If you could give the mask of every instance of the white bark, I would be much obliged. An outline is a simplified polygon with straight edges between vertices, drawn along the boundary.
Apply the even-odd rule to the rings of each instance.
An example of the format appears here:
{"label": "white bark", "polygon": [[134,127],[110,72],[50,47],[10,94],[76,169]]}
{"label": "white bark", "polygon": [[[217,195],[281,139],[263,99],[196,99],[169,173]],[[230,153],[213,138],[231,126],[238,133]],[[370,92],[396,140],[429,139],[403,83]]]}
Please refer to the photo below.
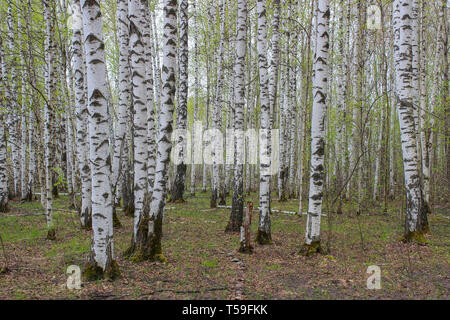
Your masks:
{"label": "white bark", "polygon": [[236,60],[234,68],[235,82],[235,88],[234,92],[235,102],[235,120],[234,124],[235,136],[235,158],[232,209],[229,222],[226,231],[239,231],[242,224],[243,214],[244,195],[243,190],[243,173],[244,141],[244,117],[245,95],[245,66],[247,46],[246,44],[247,38],[247,16],[248,12],[247,5],[247,0],[238,0],[237,30],[236,45]]}
{"label": "white bark", "polygon": [[[213,127],[216,131],[221,129],[222,123],[222,114],[223,92],[223,62],[224,52],[225,30],[225,11],[224,0],[220,0],[219,4],[220,34],[219,55],[217,65],[218,66],[217,73],[217,80],[214,105],[213,120]],[[223,153],[218,152],[223,149],[217,144],[223,142],[215,136],[212,142],[214,146],[212,154],[213,158],[212,173],[212,184],[211,207],[216,207],[219,191],[222,190],[220,186],[221,182],[219,178],[219,165],[221,159],[218,157],[223,157]]]}
{"label": "white bark", "polygon": [[125,169],[125,162],[127,159],[127,150],[128,146],[126,136],[129,119],[129,112],[131,99],[130,90],[131,92],[130,79],[129,52],[129,30],[128,7],[128,0],[118,0],[117,7],[118,43],[119,41],[119,70],[118,79],[119,85],[118,108],[118,116],[114,142],[114,153],[112,167],[112,186],[116,203],[119,201],[120,197],[122,183],[121,182]]}
{"label": "white bark", "polygon": [[[258,39],[257,43],[259,62],[260,86],[261,118],[261,132],[260,136],[261,140],[260,151],[260,189],[259,202],[260,212],[258,233],[259,233],[258,241],[261,243],[271,240],[270,204],[271,203],[270,194],[271,172],[270,168],[271,166],[271,113],[269,93],[268,87],[269,81],[267,61],[267,46],[266,13],[266,0],[257,0],[258,24]],[[266,239],[261,239],[263,235]]]}
{"label": "white bark", "polygon": [[319,0],[317,7],[316,40],[314,59],[313,88],[313,103],[311,133],[311,168],[310,179],[309,202],[306,229],[306,245],[310,245],[314,243],[320,242],[320,221],[322,210],[323,187],[325,170],[324,167],[324,157],[325,141],[324,137],[325,131],[325,121],[328,90],[328,75],[329,35],[328,35],[330,11],[329,6],[329,0]]}
{"label": "white bark", "polygon": [[89,160],[89,147],[88,138],[89,134],[88,117],[88,111],[86,98],[85,81],[85,66],[82,35],[82,18],[81,13],[80,0],[73,0],[72,11],[73,9],[73,29],[72,48],[73,52],[72,61],[72,67],[74,79],[75,108],[76,112],[76,139],[78,164],[79,168],[81,184],[81,205],[79,209],[81,226],[87,229],[91,229],[91,222],[92,202],[91,195],[92,191],[91,170]]}
{"label": "white bark", "polygon": [[177,33],[177,0],[164,0],[164,28],[163,39],[164,43],[163,48],[162,89],[161,106],[159,115],[157,160],[156,162],[155,179],[150,209],[149,234],[152,250],[150,254],[152,259],[161,259],[161,243],[163,214],[167,191],[167,178],[172,146],[171,141],[173,119],[175,90],[176,47]]}
{"label": "white bark", "polygon": [[3,110],[6,109],[6,105],[9,101],[8,88],[6,88],[6,71],[5,53],[4,52],[2,43],[2,39],[0,36],[0,61],[1,65],[0,74],[0,79],[2,79],[3,85],[0,86],[0,94],[3,98],[3,100],[0,100],[0,213],[7,212],[8,196],[8,185],[7,162],[7,153],[6,130],[6,122],[4,118],[4,114]]}
{"label": "white bark", "polygon": [[130,59],[132,87],[133,115],[134,167],[134,204],[135,208],[134,215],[134,235],[136,235],[138,230],[138,225],[143,213],[144,203],[144,197],[147,190],[147,175],[148,143],[147,102],[145,49],[143,36],[145,20],[145,9],[140,0],[128,0],[128,7],[130,26]]}
{"label": "white bark", "polygon": [[416,131],[414,117],[414,109],[413,105],[415,90],[411,89],[414,84],[413,52],[412,43],[414,43],[413,38],[417,36],[417,24],[412,21],[416,18],[414,15],[414,4],[409,1],[403,0],[394,0],[394,49],[397,108],[400,126],[406,191],[406,228],[405,232],[407,235],[413,232],[420,230],[420,219],[423,208],[423,197],[420,182],[418,159],[418,153],[416,139]]}
{"label": "white bark", "polygon": [[81,0],[86,62],[88,107],[89,113],[89,133],[90,161],[92,169],[92,219],[93,239],[90,263],[94,264],[105,272],[112,266],[114,257],[113,236],[113,202],[111,188],[111,158],[109,144],[109,129],[107,109],[107,98],[106,70],[102,29],[103,25],[98,1],[92,0]]}
{"label": "white bark", "polygon": [[53,185],[52,180],[53,170],[51,157],[54,157],[54,143],[52,140],[53,109],[53,105],[55,92],[54,83],[51,78],[55,77],[54,64],[54,46],[53,42],[54,30],[53,19],[51,10],[49,0],[44,0],[44,15],[47,29],[46,32],[46,61],[47,67],[45,77],[46,100],[44,111],[44,156],[45,178],[45,189],[46,197],[45,212],[49,231],[54,228],[53,221],[53,196],[52,191]]}

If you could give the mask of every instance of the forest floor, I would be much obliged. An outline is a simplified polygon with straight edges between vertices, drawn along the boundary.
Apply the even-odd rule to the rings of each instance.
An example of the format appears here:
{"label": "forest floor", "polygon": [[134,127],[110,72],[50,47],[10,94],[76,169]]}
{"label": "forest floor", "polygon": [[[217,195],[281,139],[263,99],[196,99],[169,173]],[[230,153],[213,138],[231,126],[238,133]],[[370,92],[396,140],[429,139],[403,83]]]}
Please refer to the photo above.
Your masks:
{"label": "forest floor", "polygon": [[[231,209],[209,209],[209,193],[198,193],[196,198],[188,198],[185,204],[168,204],[164,222],[163,253],[167,259],[166,263],[133,263],[123,258],[123,253],[130,244],[132,229],[132,218],[124,216],[119,210],[119,217],[123,226],[115,231],[114,237],[116,258],[122,274],[115,282],[103,281],[83,283],[81,290],[68,290],[66,269],[70,265],[83,266],[89,251],[91,240],[90,232],[80,230],[76,212],[68,210],[68,197],[62,196],[55,201],[55,219],[57,227],[57,241],[46,240],[46,222],[39,202],[21,204],[12,201],[9,213],[0,215],[0,231],[8,261],[9,273],[0,274],[0,299],[381,299],[450,299],[450,205],[433,207],[433,213],[429,218],[432,234],[427,236],[428,246],[400,243],[404,222],[400,203],[389,203],[389,215],[381,215],[381,208],[374,208],[359,216],[354,215],[354,204],[345,203],[343,215],[332,214],[322,218],[322,243],[329,253],[306,258],[297,254],[304,239],[306,216],[275,213],[271,214],[273,244],[266,246],[254,245],[254,254],[239,254],[239,234],[224,234]],[[366,285],[368,277],[367,268],[377,264],[381,269],[381,290],[369,290]],[[298,201],[281,202],[273,201],[272,208],[297,212]],[[253,240],[257,229],[258,213],[253,217],[252,234]],[[245,200],[253,200],[257,206],[257,194],[251,194]],[[5,264],[4,254],[0,250],[0,266]]]}

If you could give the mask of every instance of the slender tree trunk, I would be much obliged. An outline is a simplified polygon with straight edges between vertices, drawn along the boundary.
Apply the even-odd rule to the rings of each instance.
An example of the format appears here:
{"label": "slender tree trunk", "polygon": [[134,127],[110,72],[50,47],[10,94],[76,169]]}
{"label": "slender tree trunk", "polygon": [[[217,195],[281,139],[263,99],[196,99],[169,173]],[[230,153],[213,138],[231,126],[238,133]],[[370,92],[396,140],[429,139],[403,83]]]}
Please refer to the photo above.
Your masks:
{"label": "slender tree trunk", "polygon": [[188,0],[180,0],[180,38],[179,61],[179,99],[177,107],[177,130],[179,134],[177,138],[178,154],[178,162],[176,165],[176,174],[171,196],[171,202],[184,202],[183,196],[185,187],[186,175],[186,162],[185,164],[186,153],[187,117],[188,89],[188,55],[189,51],[188,44]]}
{"label": "slender tree trunk", "polygon": [[91,170],[89,160],[89,145],[88,138],[89,134],[88,115],[88,111],[86,98],[85,81],[85,67],[82,36],[82,21],[80,0],[74,0],[72,8],[73,12],[73,34],[72,45],[73,51],[72,62],[72,66],[74,77],[74,83],[75,103],[77,123],[76,122],[77,140],[77,153],[79,168],[81,179],[81,205],[78,206],[80,215],[81,227],[90,230],[92,226],[92,198],[91,200],[92,191]]}
{"label": "slender tree trunk", "polygon": [[393,5],[394,23],[394,38],[395,48],[394,52],[396,79],[396,87],[397,109],[400,125],[406,194],[406,204],[405,241],[414,241],[420,243],[424,241],[423,234],[424,230],[421,221],[422,213],[425,208],[420,180],[419,170],[418,153],[416,139],[416,132],[414,118],[413,96],[415,91],[412,90],[414,69],[412,67],[413,61],[412,52],[412,38],[418,35],[417,25],[411,21],[415,19],[413,12],[415,4],[405,0],[395,0]]}
{"label": "slender tree trunk", "polygon": [[309,203],[306,227],[306,236],[305,243],[300,252],[305,255],[310,255],[316,253],[321,253],[320,232],[320,224],[322,209],[323,190],[325,170],[324,166],[325,134],[325,121],[328,91],[328,67],[329,33],[328,35],[330,15],[329,0],[319,0],[317,8],[316,41],[314,59],[313,88],[313,96],[314,98],[313,105],[311,131],[311,167],[310,180]]}
{"label": "slender tree trunk", "polygon": [[125,167],[125,161],[127,161],[127,146],[126,136],[128,117],[131,99],[130,93],[131,89],[130,82],[129,51],[129,30],[128,7],[128,0],[118,0],[117,7],[117,16],[119,51],[119,70],[118,79],[119,85],[118,108],[118,114],[117,127],[114,142],[115,141],[112,168],[112,188],[115,198],[115,204],[120,205],[121,182],[124,175]]}
{"label": "slender tree trunk", "polygon": [[[7,152],[6,129],[6,122],[4,118],[4,113],[0,111],[0,213],[5,213],[8,209],[8,184],[7,161]],[[3,48],[2,39],[0,36],[0,60],[1,66],[0,73],[0,79],[6,84],[6,69],[5,54]],[[6,99],[8,97],[7,92],[8,89],[1,85],[0,89],[2,90],[1,95],[4,99],[1,103],[6,103],[10,102]]]}
{"label": "slender tree trunk", "polygon": [[44,16],[46,23],[46,60],[47,68],[45,78],[46,98],[46,102],[44,110],[44,156],[45,178],[45,184],[46,202],[45,211],[48,230],[47,239],[52,240],[56,240],[56,230],[53,219],[53,174],[52,159],[54,156],[54,143],[52,140],[52,127],[54,114],[53,105],[55,97],[55,92],[54,81],[51,79],[56,76],[54,69],[54,50],[53,46],[54,28],[52,9],[48,0],[44,0]]}
{"label": "slender tree trunk", "polygon": [[148,226],[148,234],[150,241],[150,252],[149,259],[153,260],[164,261],[165,259],[162,253],[161,243],[162,233],[162,224],[167,191],[167,178],[170,160],[170,155],[172,146],[171,141],[173,119],[175,90],[176,47],[177,33],[177,0],[164,0],[164,30],[163,39],[164,43],[163,47],[162,90],[162,101],[159,117],[159,124],[158,147],[154,185],[152,199],[150,206],[150,216]]}
{"label": "slender tree trunk", "polygon": [[222,116],[223,90],[223,60],[224,52],[225,30],[225,11],[224,0],[220,0],[219,4],[220,20],[220,39],[218,63],[216,93],[214,107],[213,120],[215,133],[212,142],[214,147],[212,148],[213,152],[213,165],[212,176],[213,174],[212,193],[210,203],[210,208],[215,208],[217,205],[217,201],[219,194],[221,182],[219,178],[219,166],[222,164],[223,154],[221,145],[223,142],[221,138]]}
{"label": "slender tree trunk", "polygon": [[196,123],[198,115],[199,94],[200,82],[199,72],[198,49],[198,32],[197,9],[197,0],[193,0],[192,6],[193,4],[194,26],[194,88],[194,111],[193,124],[191,138],[191,166],[190,189],[190,193],[191,197],[195,196],[196,172],[196,167],[194,153],[199,151],[194,150],[194,138],[199,135],[196,131]]}
{"label": "slender tree trunk", "polygon": [[129,29],[130,33],[129,37],[131,77],[132,85],[133,124],[134,176],[134,220],[132,244],[128,254],[135,254],[140,256],[132,257],[137,260],[144,259],[143,252],[135,251],[141,249],[143,244],[135,242],[144,239],[139,233],[147,233],[147,230],[139,228],[141,220],[147,219],[148,214],[145,210],[144,200],[148,189],[147,169],[148,151],[148,114],[146,78],[146,64],[144,35],[145,15],[145,1],[137,0],[128,0]]}
{"label": "slender tree trunk", "polygon": [[261,244],[267,244],[271,243],[271,232],[270,209],[271,200],[270,195],[271,173],[271,127],[270,123],[271,119],[270,106],[270,102],[268,86],[269,79],[268,75],[267,56],[267,41],[266,18],[266,0],[257,0],[258,24],[258,40],[257,44],[259,61],[260,87],[261,115],[261,132],[260,136],[261,140],[260,151],[260,196],[259,203],[260,211],[258,233],[256,240]]}
{"label": "slender tree trunk", "polygon": [[243,181],[244,131],[245,79],[245,67],[247,32],[247,23],[246,25],[248,11],[247,6],[247,0],[238,0],[238,11],[237,26],[238,30],[236,40],[236,50],[235,77],[235,138],[235,158],[234,181],[233,188],[232,209],[229,222],[226,228],[226,232],[239,232],[242,224],[243,216],[244,195],[243,190]]}
{"label": "slender tree trunk", "polygon": [[81,0],[81,7],[83,22],[87,77],[87,90],[89,117],[89,140],[90,152],[89,157],[92,168],[92,219],[93,239],[90,257],[83,272],[85,280],[95,280],[103,278],[114,279],[119,276],[120,272],[117,264],[114,259],[113,224],[113,200],[111,189],[111,173],[108,117],[106,71],[103,36],[102,31],[103,25],[99,2],[95,0]]}

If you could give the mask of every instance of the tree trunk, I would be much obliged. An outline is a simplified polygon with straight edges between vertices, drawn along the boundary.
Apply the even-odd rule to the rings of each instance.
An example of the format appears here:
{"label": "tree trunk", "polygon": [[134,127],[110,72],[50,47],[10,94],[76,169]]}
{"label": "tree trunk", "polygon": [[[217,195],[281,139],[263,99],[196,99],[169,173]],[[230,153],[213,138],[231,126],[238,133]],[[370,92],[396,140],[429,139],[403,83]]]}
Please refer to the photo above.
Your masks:
{"label": "tree trunk", "polygon": [[114,279],[120,275],[118,266],[114,259],[113,224],[113,201],[111,187],[111,176],[108,115],[107,98],[106,67],[105,63],[104,46],[102,30],[103,26],[99,2],[94,0],[81,0],[85,49],[87,77],[87,90],[89,117],[89,143],[90,151],[89,158],[92,168],[92,219],[93,239],[90,257],[83,272],[83,276],[86,280],[109,279]]}
{"label": "tree trunk", "polygon": [[149,259],[152,260],[164,261],[165,259],[162,253],[161,243],[162,233],[162,224],[167,191],[167,179],[170,160],[170,155],[172,147],[171,140],[173,120],[175,90],[176,47],[177,35],[177,0],[164,0],[164,24],[163,45],[162,90],[161,105],[159,117],[159,124],[158,147],[154,185],[152,199],[150,207],[150,214],[148,226],[148,233],[150,241],[150,248]]}
{"label": "tree trunk", "polygon": [[236,47],[235,78],[235,124],[234,128],[235,132],[235,162],[232,205],[232,210],[230,215],[230,219],[226,228],[226,232],[239,232],[242,224],[243,216],[244,193],[243,192],[243,176],[244,140],[244,116],[245,94],[245,67],[247,32],[247,23],[246,25],[248,11],[247,6],[247,0],[238,0],[238,7]]}
{"label": "tree trunk", "polygon": [[329,34],[328,34],[330,15],[329,0],[319,0],[317,8],[316,41],[314,59],[313,88],[313,95],[314,99],[313,104],[311,130],[311,169],[310,178],[309,201],[306,229],[306,237],[305,242],[301,250],[302,254],[307,256],[316,253],[322,253],[320,238],[320,224],[322,209],[323,190],[325,170],[324,166],[325,134],[325,121],[328,91],[328,64]]}
{"label": "tree trunk", "polygon": [[406,216],[404,241],[424,242],[423,232],[424,232],[421,221],[422,213],[425,209],[425,205],[420,181],[418,155],[414,115],[413,96],[415,91],[412,89],[414,75],[412,49],[412,38],[418,35],[417,24],[413,23],[415,17],[413,13],[415,4],[405,0],[395,0],[393,5],[394,19],[394,53],[396,80],[397,111],[400,125],[406,194]]}

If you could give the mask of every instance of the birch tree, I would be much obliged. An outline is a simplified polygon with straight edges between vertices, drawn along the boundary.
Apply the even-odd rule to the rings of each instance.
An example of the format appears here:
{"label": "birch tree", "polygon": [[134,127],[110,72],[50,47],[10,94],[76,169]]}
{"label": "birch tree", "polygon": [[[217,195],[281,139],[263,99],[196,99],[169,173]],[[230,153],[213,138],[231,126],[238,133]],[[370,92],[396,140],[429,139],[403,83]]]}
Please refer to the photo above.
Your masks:
{"label": "birch tree", "polygon": [[243,173],[244,139],[244,116],[245,94],[245,67],[247,42],[247,23],[246,25],[248,11],[247,6],[247,0],[238,0],[237,32],[236,43],[236,60],[234,68],[235,80],[235,88],[234,92],[235,102],[235,120],[234,124],[235,136],[234,148],[235,152],[232,209],[227,227],[225,232],[239,232],[243,217],[244,194],[243,191]]}
{"label": "birch tree", "polygon": [[84,279],[93,280],[104,278],[113,279],[120,275],[118,266],[114,258],[113,225],[113,201],[111,189],[111,158],[109,146],[109,130],[107,108],[107,96],[106,71],[103,36],[103,25],[99,2],[94,0],[81,0],[81,7],[83,24],[86,64],[88,109],[89,113],[89,145],[90,149],[89,158],[92,169],[92,220],[93,238],[90,256],[83,272]]}
{"label": "birch tree", "polygon": [[174,108],[175,88],[176,51],[177,29],[177,0],[164,0],[163,27],[163,53],[162,76],[162,86],[161,107],[159,111],[158,142],[158,148],[155,175],[155,179],[150,209],[150,215],[148,224],[149,250],[149,259],[152,260],[164,261],[161,245],[163,216],[167,192],[167,178],[170,160],[170,155],[172,146],[171,141]]}
{"label": "birch tree", "polygon": [[171,202],[184,202],[183,196],[185,187],[186,175],[186,162],[185,164],[186,155],[187,119],[188,87],[188,55],[189,51],[188,44],[188,0],[180,0],[180,5],[179,9],[180,15],[180,23],[179,64],[179,99],[176,112],[177,116],[177,130],[178,134],[177,138],[178,156],[177,154],[178,162],[176,165],[176,174],[171,196]]}
{"label": "birch tree", "polygon": [[329,44],[329,36],[328,32],[330,15],[329,0],[318,0],[317,7],[317,16],[314,60],[313,83],[313,104],[311,130],[311,160],[310,183],[308,212],[306,226],[306,233],[305,242],[301,250],[301,254],[308,256],[309,255],[322,252],[320,240],[320,223],[322,211],[323,188],[325,172],[324,163],[325,139],[325,121],[328,90],[328,66]]}
{"label": "birch tree", "polygon": [[73,29],[72,48],[73,52],[72,59],[72,66],[74,78],[74,90],[75,98],[77,142],[77,154],[81,184],[81,204],[79,207],[80,219],[82,228],[90,230],[92,226],[92,201],[91,196],[92,190],[91,171],[89,159],[89,144],[88,139],[89,135],[88,116],[88,110],[86,98],[85,81],[86,83],[85,74],[84,49],[83,45],[82,34],[83,24],[81,12],[80,0],[73,0],[72,4],[73,16]]}
{"label": "birch tree", "polygon": [[115,137],[114,154],[112,168],[112,185],[115,197],[115,203],[120,204],[121,179],[125,170],[125,161],[127,161],[127,148],[128,146],[126,138],[127,128],[127,123],[129,120],[129,106],[131,101],[131,97],[129,55],[129,30],[128,7],[128,0],[117,0],[117,18],[118,30],[119,52],[119,73],[118,77],[119,85],[118,110],[118,116],[117,127]]}
{"label": "birch tree", "polygon": [[403,0],[395,0],[393,4],[394,24],[394,48],[396,95],[396,100],[397,110],[400,126],[405,185],[406,191],[406,217],[404,241],[412,241],[421,243],[425,240],[423,236],[424,229],[421,221],[423,211],[426,210],[420,180],[418,160],[417,140],[414,117],[414,106],[413,73],[415,69],[412,68],[413,59],[412,52],[412,38],[418,36],[417,24],[412,21],[417,18],[413,13],[415,4],[417,3]]}
{"label": "birch tree", "polygon": [[148,221],[148,212],[145,212],[144,200],[148,189],[147,169],[148,149],[148,124],[147,119],[148,113],[146,79],[146,61],[143,34],[144,36],[145,16],[145,1],[137,0],[129,0],[128,3],[130,39],[130,58],[132,89],[133,113],[134,171],[134,216],[133,235],[131,247],[127,252],[128,256],[137,255],[132,259],[141,260],[138,256],[143,254],[140,250],[145,243],[140,242],[145,240],[147,230],[139,228],[141,220]]}
{"label": "birch tree", "polygon": [[44,155],[45,177],[45,192],[46,196],[45,209],[48,230],[47,237],[48,240],[56,240],[56,230],[53,219],[53,175],[52,158],[54,155],[54,143],[52,140],[52,130],[54,114],[53,105],[55,94],[55,84],[53,80],[56,76],[54,69],[54,45],[53,41],[54,31],[54,27],[51,4],[49,0],[44,0],[44,18],[46,22],[46,63],[47,67],[45,77],[46,101],[44,111]]}
{"label": "birch tree", "polygon": [[6,77],[5,74],[6,70],[5,61],[5,54],[3,49],[3,45],[1,35],[0,37],[0,80],[1,78],[3,83],[0,87],[0,144],[0,213],[5,213],[8,209],[8,202],[9,198],[8,191],[7,158],[6,126],[5,115],[6,108],[5,104],[9,102],[6,100],[7,95],[5,85],[4,86]]}
{"label": "birch tree", "polygon": [[266,0],[257,0],[258,26],[258,39],[257,43],[260,81],[261,120],[261,132],[260,136],[261,140],[260,161],[260,202],[259,200],[260,211],[258,233],[256,240],[261,244],[267,244],[271,243],[270,201],[271,165],[271,123],[271,112],[268,85],[269,80],[267,62],[267,41],[266,18]]}

